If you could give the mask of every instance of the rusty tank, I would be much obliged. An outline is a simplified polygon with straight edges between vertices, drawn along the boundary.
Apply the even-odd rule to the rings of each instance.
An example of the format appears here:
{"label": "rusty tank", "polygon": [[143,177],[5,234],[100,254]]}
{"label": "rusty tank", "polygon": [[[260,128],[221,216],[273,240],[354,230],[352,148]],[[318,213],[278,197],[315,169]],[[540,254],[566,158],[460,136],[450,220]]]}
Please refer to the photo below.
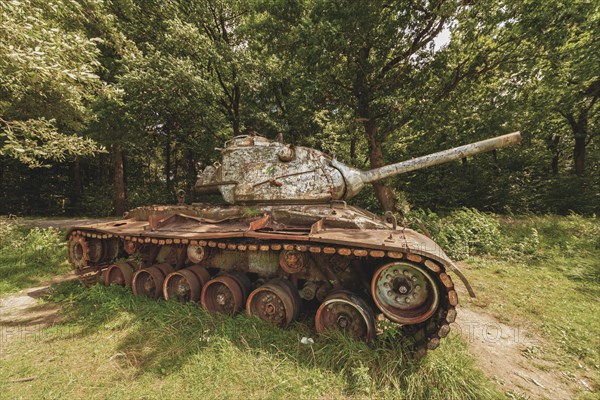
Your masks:
{"label": "rusty tank", "polygon": [[372,340],[392,322],[413,345],[418,356],[436,348],[450,330],[449,324],[455,321],[458,298],[451,275],[457,276],[474,297],[468,281],[452,261],[431,238],[398,224],[392,213],[379,216],[346,203],[367,184],[381,179],[519,143],[520,133],[516,132],[367,171],[355,169],[315,149],[286,144],[256,135],[238,136],[227,142],[222,150],[222,161],[206,168],[198,178],[195,189],[199,193],[220,193],[226,204],[214,205],[200,203],[141,207],[129,211],[121,220],[74,227],[68,233],[68,256],[72,267],[86,286],[98,283],[129,286],[135,295],[197,304],[211,311],[232,315],[243,312],[283,328],[299,317],[311,324],[318,333],[334,329],[365,340]]}

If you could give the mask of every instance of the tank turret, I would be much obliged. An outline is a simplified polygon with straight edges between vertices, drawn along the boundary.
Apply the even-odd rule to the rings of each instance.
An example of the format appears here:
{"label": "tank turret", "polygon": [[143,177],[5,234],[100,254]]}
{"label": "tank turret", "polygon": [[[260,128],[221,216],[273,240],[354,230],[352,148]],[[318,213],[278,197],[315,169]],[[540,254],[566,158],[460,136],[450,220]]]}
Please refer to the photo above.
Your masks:
{"label": "tank turret", "polygon": [[226,202],[231,204],[246,203],[321,203],[336,200],[348,200],[360,192],[365,185],[389,177],[444,163],[515,144],[520,142],[521,136],[519,132],[508,134],[370,170],[364,171],[346,165],[318,150],[269,140],[261,136],[253,135],[238,136],[227,142],[222,151],[222,162],[206,168],[198,178],[195,188],[198,193],[220,193]]}

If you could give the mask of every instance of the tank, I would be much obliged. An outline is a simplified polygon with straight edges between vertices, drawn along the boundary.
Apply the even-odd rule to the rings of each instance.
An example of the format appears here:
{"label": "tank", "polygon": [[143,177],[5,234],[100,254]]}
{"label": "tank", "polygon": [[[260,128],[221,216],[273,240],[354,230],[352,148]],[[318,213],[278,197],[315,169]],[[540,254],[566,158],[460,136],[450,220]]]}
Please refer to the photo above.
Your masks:
{"label": "tank", "polygon": [[283,328],[298,318],[313,326],[317,333],[329,330],[341,330],[352,336],[369,341],[394,325],[412,346],[417,358],[439,346],[440,340],[448,335],[451,323],[455,321],[458,298],[452,276],[459,277],[472,297],[473,290],[460,270],[431,238],[398,224],[392,212],[379,216],[346,203],[367,184],[389,177],[519,143],[520,133],[516,132],[367,171],[362,171],[344,164],[318,150],[269,140],[259,135],[237,136],[224,145],[221,162],[207,167],[198,178],[195,189],[198,193],[220,193],[226,204],[214,205],[201,203],[140,207],[127,212],[123,219],[72,228],[67,235],[69,261],[84,285],[113,284],[130,287],[134,295],[183,302],[192,302],[213,312],[231,315],[242,312]]}

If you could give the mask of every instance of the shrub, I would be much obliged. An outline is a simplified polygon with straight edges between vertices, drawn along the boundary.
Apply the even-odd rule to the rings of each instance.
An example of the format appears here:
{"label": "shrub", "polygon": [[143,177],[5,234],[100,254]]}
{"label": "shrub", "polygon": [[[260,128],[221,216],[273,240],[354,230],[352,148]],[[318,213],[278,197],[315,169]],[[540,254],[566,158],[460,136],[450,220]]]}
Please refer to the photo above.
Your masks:
{"label": "shrub", "polygon": [[497,254],[502,246],[499,221],[495,215],[483,213],[475,209],[462,208],[442,218],[429,210],[419,210],[411,212],[407,216],[410,224],[418,230],[422,230],[417,221],[422,222],[437,243],[442,247],[451,258],[459,260],[475,255],[490,254]]}

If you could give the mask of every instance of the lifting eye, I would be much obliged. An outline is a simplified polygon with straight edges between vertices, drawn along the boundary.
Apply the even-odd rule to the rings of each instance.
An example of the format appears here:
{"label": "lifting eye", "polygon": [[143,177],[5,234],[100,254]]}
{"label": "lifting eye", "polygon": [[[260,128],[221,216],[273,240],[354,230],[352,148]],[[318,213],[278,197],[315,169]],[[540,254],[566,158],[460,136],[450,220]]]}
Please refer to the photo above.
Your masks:
{"label": "lifting eye", "polygon": [[295,155],[295,151],[293,147],[294,146],[289,145],[287,146],[283,146],[279,149],[277,154],[280,161],[284,162],[288,162],[294,159]]}

